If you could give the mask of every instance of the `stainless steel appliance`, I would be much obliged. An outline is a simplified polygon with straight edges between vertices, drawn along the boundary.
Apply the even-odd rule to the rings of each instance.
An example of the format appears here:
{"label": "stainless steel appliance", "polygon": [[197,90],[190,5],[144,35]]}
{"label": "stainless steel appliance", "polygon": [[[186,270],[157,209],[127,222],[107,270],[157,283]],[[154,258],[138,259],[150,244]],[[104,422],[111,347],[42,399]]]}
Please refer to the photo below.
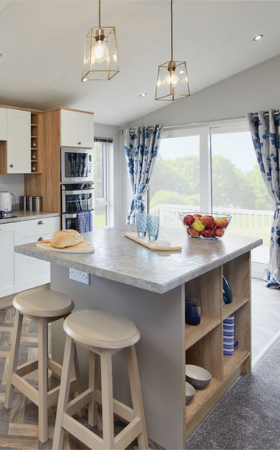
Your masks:
{"label": "stainless steel appliance", "polygon": [[86,211],[91,213],[92,216],[94,209],[94,183],[76,183],[70,184],[62,184],[62,229],[77,229],[77,217],[78,213]]}
{"label": "stainless steel appliance", "polygon": [[15,204],[15,194],[7,191],[3,191],[1,192],[0,193],[0,208],[1,216],[2,218],[7,217],[11,217],[11,216],[13,213],[13,207]]}
{"label": "stainless steel appliance", "polygon": [[75,182],[93,182],[93,150],[87,149],[61,148],[61,183],[68,182],[72,183]]}

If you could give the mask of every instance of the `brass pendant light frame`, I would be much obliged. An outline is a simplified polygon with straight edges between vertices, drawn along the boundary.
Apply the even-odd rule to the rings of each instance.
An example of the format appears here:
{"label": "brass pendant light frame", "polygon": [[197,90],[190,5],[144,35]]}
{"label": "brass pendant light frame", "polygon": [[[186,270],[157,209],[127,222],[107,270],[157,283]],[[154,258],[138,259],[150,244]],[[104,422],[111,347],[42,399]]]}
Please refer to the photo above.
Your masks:
{"label": "brass pendant light frame", "polygon": [[[174,61],[173,54],[173,0],[171,0],[171,60],[162,64],[158,66],[158,72],[156,88],[155,96],[155,100],[164,101],[173,101],[188,97],[190,96],[190,92],[189,81],[186,62],[184,61]],[[179,87],[183,86],[185,89],[181,93],[177,87],[177,84],[173,86],[171,82],[169,82],[169,90],[167,85],[163,81],[168,72],[170,78],[176,73],[176,69],[182,77],[180,77],[176,74],[178,78]],[[163,85],[166,91],[160,95],[159,90]]]}
{"label": "brass pendant light frame", "polygon": [[[120,71],[116,33],[115,27],[105,26],[101,26],[101,0],[99,0],[99,23],[98,27],[92,27],[86,36],[85,45],[83,67],[82,77],[81,81],[95,81],[110,80]],[[106,47],[109,52],[109,56],[104,63],[101,67],[102,63],[95,63],[92,59],[92,51],[97,41],[98,36],[106,45]],[[109,44],[112,48],[110,52]],[[112,61],[112,56],[112,52],[114,61]],[[100,69],[97,65],[100,64]]]}

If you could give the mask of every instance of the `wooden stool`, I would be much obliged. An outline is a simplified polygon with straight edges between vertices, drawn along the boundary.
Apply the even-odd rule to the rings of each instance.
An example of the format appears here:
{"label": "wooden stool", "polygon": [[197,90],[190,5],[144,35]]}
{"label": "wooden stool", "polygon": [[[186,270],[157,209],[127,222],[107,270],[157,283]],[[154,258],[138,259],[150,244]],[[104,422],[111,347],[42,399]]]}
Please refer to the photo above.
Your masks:
{"label": "wooden stool", "polygon": [[[140,333],[130,320],[107,311],[91,309],[74,312],[65,320],[63,327],[67,335],[66,340],[61,381],[61,386],[58,404],[53,443],[53,450],[62,449],[64,430],[68,431],[91,449],[125,449],[137,437],[139,449],[148,449],[148,442],[141,391],[135,345],[140,338]],[[90,350],[89,361],[89,388],[69,403],[68,399],[70,384],[70,373],[73,362],[73,357],[76,347],[76,343]],[[113,394],[112,371],[112,356],[126,347],[127,362],[133,409],[114,399]],[[78,410],[88,405],[88,424],[93,427],[97,424],[96,415],[97,403],[102,404],[103,439],[76,420],[71,417]],[[130,423],[114,438],[114,413]],[[102,391],[97,390],[95,357],[96,353],[101,359],[101,381]]]}
{"label": "wooden stool", "polygon": [[[60,386],[53,389],[48,392],[47,387],[48,369],[52,370],[56,375],[61,376],[62,366],[53,360],[48,358],[48,323],[67,317],[74,308],[74,303],[67,295],[51,290],[45,290],[38,292],[26,291],[19,294],[13,299],[13,305],[16,310],[7,382],[5,401],[4,405],[6,409],[10,409],[12,405],[14,388],[18,389],[34,403],[39,407],[39,440],[44,444],[48,438],[48,407],[57,402],[59,393]],[[38,359],[33,360],[17,367],[18,361],[23,315],[38,323]],[[75,354],[75,371],[76,377],[71,380],[71,389],[81,393],[80,377],[77,359]],[[38,378],[38,390],[36,389],[25,380],[22,377],[36,370],[39,369]]]}

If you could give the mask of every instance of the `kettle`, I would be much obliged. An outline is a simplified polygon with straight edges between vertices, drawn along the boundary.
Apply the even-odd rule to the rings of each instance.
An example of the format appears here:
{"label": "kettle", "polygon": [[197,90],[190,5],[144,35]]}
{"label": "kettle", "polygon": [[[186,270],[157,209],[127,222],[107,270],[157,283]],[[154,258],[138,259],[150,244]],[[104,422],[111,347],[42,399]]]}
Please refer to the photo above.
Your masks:
{"label": "kettle", "polygon": [[7,191],[1,191],[0,194],[0,211],[8,213],[12,213],[13,211],[13,207],[15,204],[15,194]]}

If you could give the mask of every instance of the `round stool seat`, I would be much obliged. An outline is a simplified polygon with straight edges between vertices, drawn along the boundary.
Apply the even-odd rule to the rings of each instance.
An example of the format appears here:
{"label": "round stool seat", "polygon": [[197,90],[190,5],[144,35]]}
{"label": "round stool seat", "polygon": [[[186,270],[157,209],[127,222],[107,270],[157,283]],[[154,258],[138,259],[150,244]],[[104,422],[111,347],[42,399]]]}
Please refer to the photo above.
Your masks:
{"label": "round stool seat", "polygon": [[103,310],[91,309],[89,310],[83,310],[75,312],[66,318],[63,325],[64,331],[72,338],[76,341],[93,347],[111,349],[125,348],[135,344],[140,338],[140,333],[132,321],[122,316]]}
{"label": "round stool seat", "polygon": [[72,300],[65,294],[52,290],[47,289],[37,292],[27,291],[17,294],[13,301],[13,306],[23,314],[38,317],[55,317],[62,316],[71,312],[74,308],[74,304]]}

